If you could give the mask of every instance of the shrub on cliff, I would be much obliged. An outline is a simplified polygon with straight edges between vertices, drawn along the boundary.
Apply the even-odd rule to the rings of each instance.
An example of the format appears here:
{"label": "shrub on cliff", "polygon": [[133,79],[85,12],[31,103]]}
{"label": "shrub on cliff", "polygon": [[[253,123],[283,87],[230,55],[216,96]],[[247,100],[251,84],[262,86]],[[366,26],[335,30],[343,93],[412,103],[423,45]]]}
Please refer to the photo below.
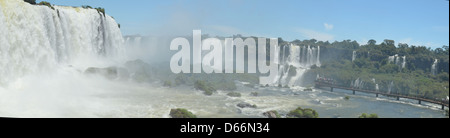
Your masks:
{"label": "shrub on cliff", "polygon": [[100,7],[96,8],[95,8],[99,13],[104,15],[105,17],[105,9]]}
{"label": "shrub on cliff", "polygon": [[51,3],[45,1],[42,1],[36,5],[43,5],[47,6],[52,9],[55,10],[55,9],[51,4]]}
{"label": "shrub on cliff", "polygon": [[89,9],[93,9],[91,6],[87,5],[82,5],[82,8]]}
{"label": "shrub on cliff", "polygon": [[23,1],[31,4],[36,4],[36,0],[25,0]]}

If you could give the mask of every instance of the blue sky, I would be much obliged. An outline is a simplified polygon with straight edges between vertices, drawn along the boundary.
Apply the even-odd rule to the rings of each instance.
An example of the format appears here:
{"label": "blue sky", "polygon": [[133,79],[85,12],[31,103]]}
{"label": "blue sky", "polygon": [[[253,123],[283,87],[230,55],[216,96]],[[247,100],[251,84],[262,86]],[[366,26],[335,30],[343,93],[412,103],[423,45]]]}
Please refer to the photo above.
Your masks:
{"label": "blue sky", "polygon": [[201,29],[203,34],[226,36],[237,34],[242,34],[246,36],[279,37],[291,41],[297,39],[303,40],[313,38],[324,41],[339,41],[349,39],[365,44],[369,39],[375,39],[379,43],[386,39],[392,39],[398,42],[407,43],[411,45],[423,45],[435,48],[449,45],[449,2],[445,0],[46,0],[53,4],[74,6],[89,5],[93,7],[102,7],[106,9],[106,13],[114,17],[121,26],[122,34],[127,35],[139,34],[144,35],[186,35],[191,34],[193,29]]}

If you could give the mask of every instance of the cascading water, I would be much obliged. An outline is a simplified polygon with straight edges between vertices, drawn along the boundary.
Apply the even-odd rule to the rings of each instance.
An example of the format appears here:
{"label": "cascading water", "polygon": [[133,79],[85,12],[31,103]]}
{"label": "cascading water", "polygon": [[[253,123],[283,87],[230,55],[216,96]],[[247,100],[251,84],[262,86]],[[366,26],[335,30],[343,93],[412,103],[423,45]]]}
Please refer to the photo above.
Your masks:
{"label": "cascading water", "polygon": [[406,56],[401,57],[397,54],[393,56],[389,56],[388,61],[390,62],[388,63],[393,63],[397,65],[402,69],[406,67]]}
{"label": "cascading water", "polygon": [[438,59],[435,59],[432,65],[431,70],[432,75],[437,75],[438,73],[438,69],[437,71],[438,66],[437,68],[438,63]]}
{"label": "cascading water", "polygon": [[89,56],[92,57],[109,57],[118,56],[123,51],[121,46],[123,39],[118,25],[112,17],[107,15],[103,15],[94,9],[88,9],[58,6],[54,6],[54,10],[46,6],[37,6],[31,5],[20,0],[0,0],[0,59],[0,85],[9,82],[17,78],[31,73],[50,70],[60,65],[71,65],[77,58]]}
{"label": "cascading water", "polygon": [[379,86],[376,82],[376,79],[374,78],[372,78],[372,81],[375,85],[375,91],[379,91]]}
{"label": "cascading water", "polygon": [[117,23],[111,16],[101,13],[94,9],[90,9],[61,6],[53,6],[54,10],[48,6],[32,5],[21,0],[0,0],[0,116],[27,117],[72,117],[76,116],[95,117],[100,112],[108,111],[110,103],[104,104],[106,100],[95,96],[109,92],[113,92],[110,82],[98,76],[88,76],[83,73],[88,67],[103,67],[120,64],[125,58],[122,35]]}
{"label": "cascading water", "polygon": [[388,86],[388,94],[389,94],[394,91],[394,88],[395,86],[393,81],[391,81],[391,82]]}
{"label": "cascading water", "polygon": [[353,51],[352,59],[352,63],[355,59],[356,61],[356,51]]}
{"label": "cascading water", "polygon": [[[297,46],[292,44],[280,47],[280,49],[284,49],[280,52],[281,58],[279,69],[280,70],[275,82],[276,85],[280,84],[284,86],[287,85],[291,86],[301,82],[301,78],[306,71],[310,68],[315,65],[315,66],[320,67],[321,66],[320,59],[320,47],[302,46]],[[290,76],[289,72],[295,72],[295,75]]]}
{"label": "cascading water", "polygon": [[406,56],[403,56],[402,64],[402,68],[405,68],[406,66]]}
{"label": "cascading water", "polygon": [[358,78],[353,82],[351,84],[353,88],[361,89],[364,88],[364,81],[360,80],[360,78]]}

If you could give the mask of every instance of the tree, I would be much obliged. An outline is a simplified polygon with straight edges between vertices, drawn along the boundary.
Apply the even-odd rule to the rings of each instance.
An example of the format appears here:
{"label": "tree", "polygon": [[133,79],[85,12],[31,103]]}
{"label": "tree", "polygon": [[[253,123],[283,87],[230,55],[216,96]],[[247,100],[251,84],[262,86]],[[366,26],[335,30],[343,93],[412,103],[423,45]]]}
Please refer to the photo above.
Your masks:
{"label": "tree", "polygon": [[395,46],[395,41],[393,40],[385,39],[383,43],[384,44],[390,46]]}
{"label": "tree", "polygon": [[398,48],[405,49],[409,47],[409,45],[405,43],[399,43],[398,46]]}
{"label": "tree", "polygon": [[368,45],[372,45],[370,46],[376,45],[376,40],[372,39],[368,41]]}

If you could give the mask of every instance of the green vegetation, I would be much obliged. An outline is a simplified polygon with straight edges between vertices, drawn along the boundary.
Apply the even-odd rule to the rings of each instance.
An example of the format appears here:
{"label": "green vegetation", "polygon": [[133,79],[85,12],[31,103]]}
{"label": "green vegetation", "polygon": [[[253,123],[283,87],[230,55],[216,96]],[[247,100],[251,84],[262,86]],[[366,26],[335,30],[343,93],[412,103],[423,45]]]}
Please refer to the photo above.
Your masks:
{"label": "green vegetation", "polygon": [[248,86],[259,84],[259,78],[260,77],[255,74],[211,74],[201,73],[199,74],[177,74],[174,76],[169,76],[169,78],[173,78],[175,81],[176,85],[179,85],[184,84],[190,86],[194,85],[194,84],[197,80],[201,80],[207,82],[212,87],[218,90],[231,91],[233,91],[237,89],[237,87],[234,81],[249,82]]}
{"label": "green vegetation", "polygon": [[372,114],[368,115],[365,113],[364,113],[360,116],[358,117],[361,118],[379,118],[377,114]]}
{"label": "green vegetation", "polygon": [[229,92],[227,95],[231,97],[241,97],[241,94],[237,92]]}
{"label": "green vegetation", "polygon": [[[106,16],[105,13],[105,9],[101,7],[94,8],[88,5],[82,5],[81,7],[85,9],[93,9],[97,10],[98,13],[103,15]],[[120,29],[120,24],[118,26]]]}
{"label": "green vegetation", "polygon": [[94,8],[88,5],[82,5],[82,8],[87,9],[92,9]]}
{"label": "green vegetation", "polygon": [[196,115],[195,115],[191,112],[185,109],[181,108],[176,108],[178,109],[171,109],[170,114],[171,117],[174,118],[197,118]]}
{"label": "green vegetation", "polygon": [[177,77],[176,75],[175,81],[175,85],[179,85],[186,84],[187,78],[186,76],[182,75],[178,75]]}
{"label": "green vegetation", "polygon": [[200,80],[199,80],[197,81],[196,81],[194,85],[195,89],[199,90],[204,91],[204,94],[209,96],[213,94],[213,92],[214,92],[217,90],[208,83],[204,81]]}
{"label": "green vegetation", "polygon": [[36,4],[36,0],[23,0],[26,2],[32,4]]}
{"label": "green vegetation", "polygon": [[253,96],[257,97],[258,96],[258,92],[251,92],[250,95]]}
{"label": "green vegetation", "polygon": [[[364,85],[361,89],[374,90],[377,83],[381,92],[389,92],[394,93],[411,96],[422,97],[430,99],[439,99],[446,98],[449,94],[449,46],[444,46],[441,48],[432,49],[425,46],[417,46],[400,43],[395,47],[395,41],[386,39],[378,45],[375,40],[370,40],[366,45],[359,45],[356,41],[346,40],[340,42],[336,41],[332,43],[328,42],[319,41],[312,39],[303,41],[297,40],[293,41],[294,44],[302,46],[308,45],[313,46],[320,46],[321,50],[321,60],[322,66],[319,68],[313,68],[304,75],[307,76],[316,76],[318,73],[321,77],[332,78],[337,85],[346,86],[350,86],[358,78],[362,81]],[[439,61],[436,68],[437,74],[432,74],[432,66],[435,59]],[[389,57],[398,54],[397,61],[390,62]],[[406,63],[402,69],[402,63],[404,55],[406,58]],[[356,59],[352,62],[353,51],[356,51]],[[287,43],[281,40],[281,43]]]}
{"label": "green vegetation", "polygon": [[43,5],[47,6],[52,9],[55,10],[55,9],[51,4],[51,3],[45,1],[42,1],[36,5]]}
{"label": "green vegetation", "polygon": [[300,107],[297,108],[297,109],[290,111],[287,115],[288,117],[293,118],[318,118],[319,116],[319,114],[314,110],[309,108],[305,109],[303,109]]}
{"label": "green vegetation", "polygon": [[103,16],[107,16],[105,14],[105,9],[100,7],[96,8],[95,8],[99,13],[105,15]]}
{"label": "green vegetation", "polygon": [[350,100],[350,97],[349,96],[345,96],[344,99],[344,100],[348,100],[346,101]]}
{"label": "green vegetation", "polygon": [[164,82],[163,86],[166,87],[172,87],[172,82],[170,81],[164,81]]}

